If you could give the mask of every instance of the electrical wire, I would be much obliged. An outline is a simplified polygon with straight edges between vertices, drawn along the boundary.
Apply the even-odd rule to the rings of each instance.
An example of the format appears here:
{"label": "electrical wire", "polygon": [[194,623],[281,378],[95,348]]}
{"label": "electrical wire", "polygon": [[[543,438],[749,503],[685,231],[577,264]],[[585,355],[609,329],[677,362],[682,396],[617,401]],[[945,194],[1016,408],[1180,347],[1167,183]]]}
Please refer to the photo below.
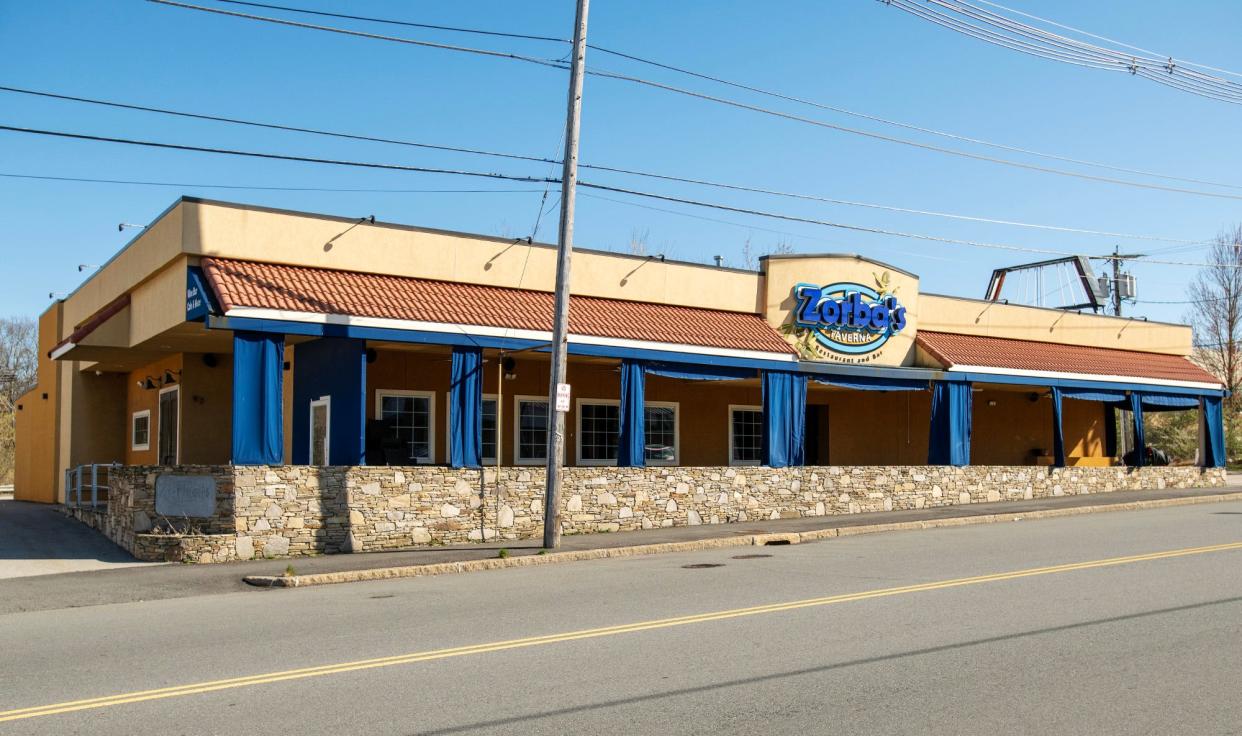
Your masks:
{"label": "electrical wire", "polygon": [[347,193],[444,193],[449,194],[472,193],[537,193],[544,190],[536,189],[426,189],[360,188],[299,187],[225,184],[215,183],[181,182],[76,177],[24,174],[8,172],[0,172],[0,178],[86,183],[185,188],[272,191]]}
{"label": "electrical wire", "polygon": [[[885,4],[955,32],[1009,49],[1046,59],[1080,66],[1128,73],[1185,92],[1233,104],[1242,104],[1242,84],[1186,67],[1171,57],[1156,57],[1154,53],[1125,44],[1129,48],[1142,54],[1127,53],[1056,34],[960,0],[880,0]],[[1235,76],[1240,75],[1222,70],[1214,70]],[[986,3],[994,7],[1008,9],[993,3]],[[1060,25],[1040,18],[1045,23]],[[1084,34],[1102,40],[1100,36]],[[1190,64],[1203,69],[1204,65]]]}
{"label": "electrical wire", "polygon": [[[600,53],[765,96],[840,114],[931,135],[1011,152],[1124,173],[1183,182],[1237,189],[1242,189],[1242,185],[1174,175],[1104,163],[1044,152],[1028,148],[995,142],[882,117],[775,91],[643,57],[616,49],[588,43],[586,48]],[[570,39],[451,26],[447,26],[367,16],[349,15],[289,6],[234,0],[216,0],[232,4],[270,9],[315,16],[341,18],[381,24],[490,36],[571,44]]]}
{"label": "electrical wire", "polygon": [[[977,2],[1038,21],[1043,23],[1086,36],[1151,55],[1158,56],[1158,52],[1151,51],[1146,49],[1050,20],[986,0],[976,0]],[[1235,76],[1242,77],[1240,73],[1181,59],[1172,59],[1182,65],[1191,66]]]}
{"label": "electrical wire", "polygon": [[[641,85],[660,90],[818,127],[961,157],[1029,170],[1100,182],[1153,190],[1220,198],[1242,200],[1242,196],[1154,184],[1100,176],[998,158],[834,124],[713,95],[698,92],[629,75],[598,69],[587,68],[587,74]],[[518,55],[414,40],[292,21],[193,5],[167,0],[146,0],[154,3],[254,20],[380,40],[393,41],[447,50],[478,53],[515,60],[537,63],[543,66],[562,69],[567,66],[559,62]]]}
{"label": "electrical wire", "polygon": [[[1146,240],[1194,245],[1206,244],[1211,241],[1183,239],[1033,223],[864,202],[782,191],[589,163],[579,163],[580,168],[730,190],[754,193],[793,199],[982,223],[1135,240]],[[258,121],[136,104],[0,85],[0,91],[72,102],[269,129],[346,139],[381,143],[547,164],[551,167],[560,166],[560,160],[535,156],[390,138]],[[545,195],[531,238],[536,236],[543,216],[542,205],[548,200]]]}
{"label": "electrical wire", "polygon": [[558,180],[498,173],[436,168],[386,163],[349,161],[232,149],[226,149],[138,140],[115,137],[101,136],[0,125],[0,131],[5,131],[88,141],[114,143],[157,148],[274,160],[278,160],[423,173],[454,175],[535,183],[544,183]]}
{"label": "electrical wire", "polygon": [[[120,144],[153,148],[296,162],[420,173],[455,175],[537,183],[554,182],[558,180],[496,173],[446,169],[374,162],[364,162],[261,152],[167,143],[0,125],[0,131],[4,131],[69,139]],[[951,238],[862,226],[740,207],[594,183],[579,180],[580,187],[774,219],[811,224],[859,232],[992,249],[1067,256],[1080,254],[1056,250]],[[1242,264],[1213,264],[1151,259],[1144,258],[1144,263],[1199,267],[1242,268]],[[1107,258],[1107,254],[1092,257]]]}

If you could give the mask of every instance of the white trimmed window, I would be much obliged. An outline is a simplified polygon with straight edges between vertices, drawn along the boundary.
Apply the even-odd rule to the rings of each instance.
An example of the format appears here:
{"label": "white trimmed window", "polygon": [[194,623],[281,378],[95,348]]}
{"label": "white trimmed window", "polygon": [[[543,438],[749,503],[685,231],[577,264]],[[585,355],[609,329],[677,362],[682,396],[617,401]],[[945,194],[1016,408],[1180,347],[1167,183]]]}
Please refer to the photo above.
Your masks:
{"label": "white trimmed window", "polygon": [[[618,452],[620,421],[620,404],[618,400],[580,399],[577,407],[578,411],[577,454],[579,465],[615,465],[618,459]],[[675,465],[678,460],[679,439],[678,408],[677,403],[657,402],[645,402],[644,460],[647,465]]]}
{"label": "white trimmed window", "polygon": [[151,414],[150,410],[143,410],[132,414],[131,421],[131,450],[136,451],[146,451],[150,449],[150,420]]}
{"label": "white trimmed window", "polygon": [[537,465],[546,463],[549,422],[548,402],[546,397],[518,396],[514,398],[514,459],[516,465]]}
{"label": "white trimmed window", "polygon": [[762,408],[758,406],[747,406],[729,405],[729,461],[731,465],[760,465],[762,458],[762,442],[763,420]]}
{"label": "white trimmed window", "polygon": [[397,390],[376,390],[376,419],[391,423],[391,428],[399,441],[403,458],[411,464],[433,464],[435,455],[434,434],[435,392]]}

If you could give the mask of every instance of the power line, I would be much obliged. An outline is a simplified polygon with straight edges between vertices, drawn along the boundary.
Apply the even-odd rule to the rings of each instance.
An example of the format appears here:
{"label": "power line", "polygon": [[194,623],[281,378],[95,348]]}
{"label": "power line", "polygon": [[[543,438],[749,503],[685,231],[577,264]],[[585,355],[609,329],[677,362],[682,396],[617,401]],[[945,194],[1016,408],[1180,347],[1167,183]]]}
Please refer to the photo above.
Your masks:
{"label": "power line", "polygon": [[[1176,60],[1125,44],[1127,48],[1143,52],[1138,54],[1124,52],[1056,34],[960,0],[881,0],[886,4],[940,26],[982,41],[1045,59],[1086,67],[1128,73],[1186,92],[1234,104],[1242,104],[1242,85],[1232,81],[1184,66]],[[1008,9],[994,3],[986,3],[994,7]],[[1085,34],[1103,40],[1100,36]]]}
{"label": "power line", "polygon": [[[495,31],[413,22],[388,20],[333,12],[311,10],[307,9],[239,0],[215,0],[222,3],[307,14],[319,16],[381,23],[434,30],[455,32],[527,40],[554,42],[569,44],[569,39],[556,37]],[[587,48],[595,48],[590,43]]]}
{"label": "power line", "polygon": [[[364,162],[186,145],[16,127],[0,124],[0,131],[5,131],[70,139],[121,144],[162,149],[308,163],[421,173],[455,175],[538,183],[545,183],[557,180],[495,173],[445,169],[373,162]],[[869,233],[975,247],[1054,255],[1080,255],[1071,252],[996,243],[958,239],[848,224],[728,205],[580,181],[577,185],[587,188],[762,217]],[[1144,259],[1144,263],[1200,267],[1242,268],[1242,264],[1213,264],[1151,259]]]}
{"label": "power line", "polygon": [[382,163],[349,161],[230,149],[225,149],[148,141],[26,128],[4,125],[0,125],[0,131],[6,131],[71,139],[122,144],[167,149],[266,159],[324,164],[423,173],[455,175],[535,183],[543,183],[555,180],[490,172],[482,172]]}
{"label": "power line", "polygon": [[[741,191],[801,200],[959,220],[1043,230],[1138,240],[1147,240],[1195,245],[1203,244],[1207,241],[1105,231],[1054,225],[1040,224],[887,205],[796,193],[609,166],[581,163],[581,168],[737,191]],[[560,165],[560,161],[550,158],[480,149],[429,143],[258,121],[137,104],[0,85],[1,91],[85,104],[97,105],[179,117],[346,139],[381,143],[547,164],[554,166]],[[541,214],[536,220],[534,237],[542,218]]]}
{"label": "power line", "polygon": [[[1242,196],[1167,186],[1094,175],[998,158],[834,124],[713,95],[698,92],[633,76],[597,69],[588,69],[587,74],[631,83],[822,128],[961,157],[1024,169],[1088,180],[1152,190],[1228,199],[1242,200]],[[524,56],[414,40],[292,21],[204,7],[166,0],[147,0],[160,4],[226,15],[234,17],[379,40],[392,41],[446,50],[485,54],[491,56],[536,63],[546,67],[562,69],[566,66],[559,62]]]}
{"label": "power line", "polygon": [[[997,149],[1085,166],[1155,178],[1242,190],[1242,185],[1174,175],[1104,163],[1044,152],[926,127],[844,108],[731,80],[595,44],[588,44],[588,48],[601,53],[765,96],[840,114],[931,135]],[[431,24],[367,16],[349,15],[296,7],[235,0],[218,0],[229,3],[324,17],[332,17],[399,26],[568,44],[569,40],[554,37]]]}
{"label": "power line", "polygon": [[[1069,26],[986,0],[976,0],[980,3],[1057,27],[1123,47],[1153,55],[1157,55],[1159,53]],[[1196,63],[1181,59],[1172,59],[1178,63],[1235,76],[1242,77],[1239,73],[1207,65]]]}
{"label": "power line", "polygon": [[16,179],[141,186],[239,190],[346,193],[444,193],[449,194],[472,193],[537,193],[544,190],[536,189],[431,189],[301,187],[221,184],[217,183],[179,182],[57,176],[23,174],[7,172],[0,172],[0,177]]}
{"label": "power line", "polygon": [[555,159],[477,149],[334,131],[283,124],[265,122],[137,104],[77,96],[5,85],[0,85],[0,91],[72,102],[193,119],[233,124],[268,129],[411,147],[457,153],[461,153],[541,163],[559,164]]}
{"label": "power line", "polygon": [[251,20],[256,20],[293,27],[315,30],[321,30],[368,39],[381,40],[424,47],[520,61],[560,69],[568,68],[566,64],[553,60],[505,52],[383,35],[334,27],[322,26],[283,19],[255,15],[167,0],[146,0],[152,3]]}

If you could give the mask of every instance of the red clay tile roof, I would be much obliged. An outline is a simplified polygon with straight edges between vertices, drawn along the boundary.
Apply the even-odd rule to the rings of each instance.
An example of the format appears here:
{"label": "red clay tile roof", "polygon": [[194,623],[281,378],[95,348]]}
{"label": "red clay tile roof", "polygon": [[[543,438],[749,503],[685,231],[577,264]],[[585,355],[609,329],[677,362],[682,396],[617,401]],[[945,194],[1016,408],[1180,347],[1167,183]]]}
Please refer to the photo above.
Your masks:
{"label": "red clay tile roof", "polygon": [[1219,384],[1218,380],[1206,371],[1183,357],[1173,355],[1138,351],[1069,345],[1016,339],[977,336],[919,330],[915,341],[946,368],[961,365],[1027,370],[1134,377]]}
{"label": "red clay tile roof", "polygon": [[[543,331],[552,330],[553,297],[551,293],[481,285],[203,257],[201,265],[224,310],[245,307]],[[797,354],[792,348],[760,315],[574,295],[571,302],[569,331],[573,334],[744,350]]]}

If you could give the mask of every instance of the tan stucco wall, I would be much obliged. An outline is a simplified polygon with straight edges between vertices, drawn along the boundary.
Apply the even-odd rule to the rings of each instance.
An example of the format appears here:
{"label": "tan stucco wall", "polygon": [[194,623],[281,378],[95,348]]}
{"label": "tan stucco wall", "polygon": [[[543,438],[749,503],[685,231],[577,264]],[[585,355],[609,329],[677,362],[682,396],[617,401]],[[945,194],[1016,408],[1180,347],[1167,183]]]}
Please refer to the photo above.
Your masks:
{"label": "tan stucco wall", "polygon": [[[549,291],[555,287],[555,247],[499,239],[378,224],[362,224],[341,235],[354,223],[342,219],[292,214],[211,204],[183,203],[186,221],[186,253],[338,269]],[[579,250],[573,256],[573,294],[708,307],[733,311],[756,312],[759,274],[665,262],[648,258]]]}
{"label": "tan stucco wall", "polygon": [[56,302],[39,317],[37,382],[35,387],[17,401],[21,408],[17,416],[16,439],[15,498],[29,501],[53,503],[59,500],[64,466],[59,460],[59,406],[61,366],[46,357],[57,341],[63,315],[61,302]]}
{"label": "tan stucco wall", "polygon": [[1146,351],[1182,355],[1190,355],[1193,331],[1187,326],[1147,322],[1140,319],[1128,319],[951,297],[923,294],[920,301],[920,328],[928,330],[1098,347]]}
{"label": "tan stucco wall", "polygon": [[[125,383],[127,395],[125,412],[122,426],[125,438],[125,465],[158,465],[159,409],[160,381],[165,370],[182,371],[183,355],[176,354],[147,365],[129,373]],[[150,412],[150,432],[147,450],[134,450],[130,433],[133,414],[144,410]],[[184,416],[187,399],[184,387],[180,399],[181,403],[178,414],[184,427]],[[138,385],[150,377],[157,387],[148,389]],[[185,451],[186,445],[185,436],[181,435],[181,452]]]}
{"label": "tan stucco wall", "polygon": [[181,382],[182,387],[181,462],[187,464],[226,464],[231,460],[232,418],[232,355],[215,355],[215,367],[205,365],[203,354],[189,353],[183,355]]}
{"label": "tan stucco wall", "polygon": [[[1053,447],[1051,401],[1046,392],[995,391],[986,389],[973,394],[971,463],[978,465],[1031,465],[1037,455],[1051,456]],[[1062,424],[1067,456],[1083,456],[1100,457],[1104,455],[1105,413],[1103,405],[1097,402],[1064,400]]]}

